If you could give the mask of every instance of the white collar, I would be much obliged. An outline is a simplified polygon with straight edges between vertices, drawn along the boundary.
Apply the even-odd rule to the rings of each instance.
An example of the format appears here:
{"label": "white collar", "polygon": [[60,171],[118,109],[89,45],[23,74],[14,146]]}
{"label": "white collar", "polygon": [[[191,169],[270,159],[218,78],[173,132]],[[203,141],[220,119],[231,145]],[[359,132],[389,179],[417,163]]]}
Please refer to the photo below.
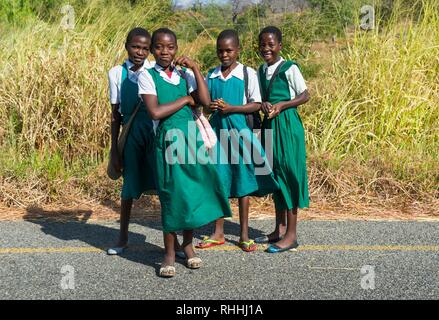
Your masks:
{"label": "white collar", "polygon": [[[143,69],[147,69],[152,68],[154,62],[151,62],[147,59],[145,59],[144,64],[134,73],[140,73]],[[124,62],[126,65],[129,72],[135,72],[130,69],[135,65],[128,59],[127,58]]]}
{"label": "white collar", "polygon": [[241,80],[244,80],[244,65],[238,62],[238,64],[225,79],[221,71],[221,65],[215,68],[215,69],[210,76],[210,78],[214,78],[219,77],[223,80],[227,80],[231,78],[233,76]]}
{"label": "white collar", "polygon": [[[164,72],[165,68],[157,63],[155,63],[154,66],[155,70],[160,72]],[[172,72],[178,74],[179,74],[176,69],[178,68],[174,67]]]}
{"label": "white collar", "polygon": [[268,66],[267,62],[266,64],[265,62],[263,66],[263,70],[264,72],[268,69],[267,68],[270,70],[268,71],[275,70],[282,61],[286,61],[281,57],[280,56],[279,62],[278,60],[275,64]]}
{"label": "white collar", "polygon": [[176,68],[174,68],[170,77],[164,72],[164,68],[158,64],[156,62],[154,65],[154,69],[159,72],[159,74],[165,81],[175,85],[178,85],[180,82],[180,75]]}

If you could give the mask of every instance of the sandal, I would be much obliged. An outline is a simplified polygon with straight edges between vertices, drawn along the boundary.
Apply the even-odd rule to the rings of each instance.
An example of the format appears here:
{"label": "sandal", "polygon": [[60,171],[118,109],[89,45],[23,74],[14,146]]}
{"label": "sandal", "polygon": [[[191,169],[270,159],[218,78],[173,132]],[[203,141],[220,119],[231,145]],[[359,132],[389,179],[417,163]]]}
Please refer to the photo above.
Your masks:
{"label": "sandal", "polygon": [[119,255],[123,253],[128,246],[126,245],[122,247],[113,247],[108,249],[107,252],[108,255]]}
{"label": "sandal", "polygon": [[281,237],[276,238],[272,239],[268,239],[270,238],[266,235],[263,236],[255,238],[255,243],[261,244],[274,243],[279,241],[283,238]]}
{"label": "sandal", "polygon": [[207,236],[205,237],[204,237],[202,241],[198,243],[195,247],[201,249],[203,249],[211,247],[225,244],[225,241],[220,241],[212,239],[211,239]]}
{"label": "sandal", "polygon": [[168,265],[164,267],[161,267],[159,273],[160,277],[168,278],[173,277],[175,276],[176,272],[176,270],[174,266]]}
{"label": "sandal", "polygon": [[252,252],[257,250],[257,245],[256,245],[254,240],[251,240],[247,241],[240,241],[238,245],[243,251],[248,252]]}
{"label": "sandal", "polygon": [[189,259],[188,259],[186,263],[188,268],[193,269],[197,269],[201,267],[202,261],[199,257],[194,257]]}
{"label": "sandal", "polygon": [[176,251],[175,254],[176,257],[180,259],[186,259],[186,253],[185,255],[184,251],[180,250],[181,251]]}

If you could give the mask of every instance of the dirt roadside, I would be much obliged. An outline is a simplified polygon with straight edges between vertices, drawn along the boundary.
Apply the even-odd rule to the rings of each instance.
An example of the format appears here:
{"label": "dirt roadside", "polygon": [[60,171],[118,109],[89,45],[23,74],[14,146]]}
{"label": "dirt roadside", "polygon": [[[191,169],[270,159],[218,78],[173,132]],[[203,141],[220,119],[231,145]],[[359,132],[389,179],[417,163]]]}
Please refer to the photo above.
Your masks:
{"label": "dirt roadside", "polygon": [[[299,210],[299,220],[303,221],[310,220],[360,220],[364,221],[385,220],[420,221],[439,221],[439,210],[430,206],[425,206],[421,203],[414,203],[398,208],[383,207],[378,204],[368,204],[362,205],[357,203],[353,204],[328,203],[324,201],[316,201],[311,203],[311,208]],[[0,206],[0,221],[9,221],[32,220],[40,219],[58,221],[99,221],[108,220],[113,221],[119,219],[119,203],[110,202],[106,203],[97,203],[93,201],[79,201],[71,205],[55,205],[31,206],[24,208]],[[132,219],[160,219],[160,206],[157,198],[142,199],[133,206]],[[250,219],[264,219],[274,217],[274,208],[270,199],[263,201],[254,202],[250,209]],[[232,219],[238,219],[238,205],[233,199],[231,206],[234,215]]]}

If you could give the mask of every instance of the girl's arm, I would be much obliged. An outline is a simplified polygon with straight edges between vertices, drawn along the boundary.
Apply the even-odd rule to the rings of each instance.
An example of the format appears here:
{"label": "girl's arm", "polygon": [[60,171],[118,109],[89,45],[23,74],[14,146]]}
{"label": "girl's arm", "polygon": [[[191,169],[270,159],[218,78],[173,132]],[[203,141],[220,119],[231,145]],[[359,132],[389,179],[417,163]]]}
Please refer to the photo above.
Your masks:
{"label": "girl's arm", "polygon": [[183,56],[176,59],[175,64],[183,66],[189,68],[193,71],[197,85],[197,89],[192,92],[191,95],[194,99],[194,100],[200,104],[204,107],[208,107],[211,103],[209,90],[203,76],[200,71],[198,65],[194,61],[187,57]]}
{"label": "girl's arm", "polygon": [[280,104],[282,110],[285,110],[290,108],[297,107],[308,102],[310,98],[310,96],[308,90],[306,90],[292,100],[288,101],[279,102],[278,104]]}
{"label": "girl's arm", "polygon": [[261,98],[259,86],[259,82],[257,74],[252,68],[247,68],[248,75],[246,88],[245,88],[248,101],[245,105],[232,106],[221,99],[216,100],[212,103],[211,108],[213,110],[220,110],[223,114],[232,113],[245,113],[243,114],[253,113],[261,109]]}
{"label": "girl's arm", "polygon": [[121,122],[122,122],[122,118],[121,115],[118,110],[119,108],[119,104],[111,104],[112,108],[111,127],[111,149],[117,149],[117,142],[119,134]]}
{"label": "girl's arm", "polygon": [[218,110],[222,112],[223,114],[234,113],[252,113],[260,110],[261,106],[261,103],[255,102],[251,102],[241,106],[233,106],[227,103],[222,100],[215,100],[211,105],[210,109],[213,110]]}
{"label": "girl's arm", "polygon": [[306,90],[292,100],[288,101],[283,101],[273,105],[269,114],[269,119],[273,118],[280,114],[281,112],[290,108],[295,108],[309,101],[310,97],[308,90]]}
{"label": "girl's arm", "polygon": [[178,99],[172,102],[164,104],[159,105],[156,93],[156,87],[154,81],[148,71],[142,71],[139,77],[138,81],[139,89],[139,93],[146,107],[148,113],[153,120],[159,120],[168,117],[183,108],[186,104],[193,105],[195,100],[190,96],[185,96]]}
{"label": "girl's arm", "polygon": [[121,169],[122,165],[120,162],[120,157],[119,159],[117,145],[119,135],[120,127],[122,122],[122,118],[121,115],[118,110],[119,108],[119,104],[111,104],[112,108],[111,125],[111,146],[110,151],[112,154],[112,158],[115,163],[116,169]]}
{"label": "girl's arm", "polygon": [[159,120],[167,117],[173,114],[181,109],[186,105],[194,106],[194,99],[190,96],[182,97],[172,102],[164,104],[158,104],[157,96],[150,94],[141,94],[142,99],[150,116],[154,120]]}

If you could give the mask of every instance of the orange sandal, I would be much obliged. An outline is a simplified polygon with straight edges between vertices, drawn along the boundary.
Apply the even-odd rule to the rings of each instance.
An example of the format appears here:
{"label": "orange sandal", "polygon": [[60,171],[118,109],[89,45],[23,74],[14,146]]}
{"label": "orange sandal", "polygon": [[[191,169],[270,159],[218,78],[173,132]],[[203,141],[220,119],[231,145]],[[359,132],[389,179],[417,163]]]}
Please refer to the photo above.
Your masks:
{"label": "orange sandal", "polygon": [[220,241],[212,239],[211,240],[208,236],[204,237],[202,241],[198,243],[195,247],[201,249],[209,248],[211,247],[225,244],[225,241]]}
{"label": "orange sandal", "polygon": [[254,241],[255,240],[251,240],[247,241],[240,241],[238,245],[243,251],[248,252],[252,252],[257,250],[257,246]]}

